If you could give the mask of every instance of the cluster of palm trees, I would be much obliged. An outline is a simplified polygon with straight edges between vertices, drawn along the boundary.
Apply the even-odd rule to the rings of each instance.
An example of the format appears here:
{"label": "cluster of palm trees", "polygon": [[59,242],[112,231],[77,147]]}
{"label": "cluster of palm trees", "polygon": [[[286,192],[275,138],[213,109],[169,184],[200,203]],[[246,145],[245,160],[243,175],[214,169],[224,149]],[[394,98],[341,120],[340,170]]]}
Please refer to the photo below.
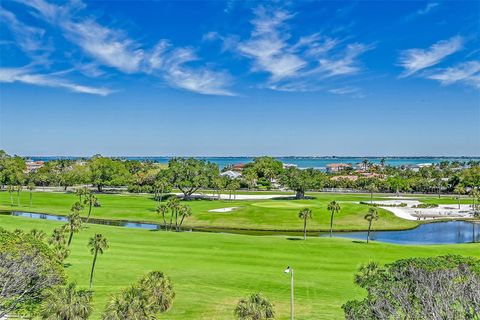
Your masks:
{"label": "cluster of palm trees", "polygon": [[[330,237],[334,236],[333,235],[333,229],[334,215],[339,213],[341,209],[340,204],[336,201],[332,201],[327,205],[327,210],[330,211]],[[307,221],[313,217],[312,210],[309,208],[304,208],[299,211],[298,216],[300,218],[303,220],[303,237],[305,241],[307,237]],[[379,216],[377,208],[370,208],[368,212],[363,218],[368,221],[367,243],[369,243],[371,231],[372,221],[378,220]]]}
{"label": "cluster of palm trees", "polygon": [[[191,208],[187,205],[181,204],[179,199],[176,197],[171,197],[167,202],[159,205],[156,210],[157,214],[161,216],[163,221],[163,226],[165,231],[170,230],[174,230],[177,232],[179,232],[184,221],[188,217],[192,215]],[[169,223],[167,223],[167,216],[170,211],[169,219]]]}
{"label": "cluster of palm trees", "polygon": [[255,293],[245,298],[240,299],[237,305],[234,310],[234,314],[237,319],[242,320],[263,320],[274,319],[275,315],[273,304],[265,297],[259,293]]}

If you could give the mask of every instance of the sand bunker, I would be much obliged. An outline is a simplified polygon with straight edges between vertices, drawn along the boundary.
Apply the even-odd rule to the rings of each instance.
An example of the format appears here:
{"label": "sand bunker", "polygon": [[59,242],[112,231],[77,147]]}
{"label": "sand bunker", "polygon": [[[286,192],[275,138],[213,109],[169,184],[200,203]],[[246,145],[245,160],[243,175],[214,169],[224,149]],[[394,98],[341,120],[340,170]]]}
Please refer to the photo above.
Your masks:
{"label": "sand bunker", "polygon": [[230,212],[235,210],[239,208],[240,207],[225,207],[227,208],[222,208],[209,210],[209,212],[222,212],[222,213],[226,212]]}

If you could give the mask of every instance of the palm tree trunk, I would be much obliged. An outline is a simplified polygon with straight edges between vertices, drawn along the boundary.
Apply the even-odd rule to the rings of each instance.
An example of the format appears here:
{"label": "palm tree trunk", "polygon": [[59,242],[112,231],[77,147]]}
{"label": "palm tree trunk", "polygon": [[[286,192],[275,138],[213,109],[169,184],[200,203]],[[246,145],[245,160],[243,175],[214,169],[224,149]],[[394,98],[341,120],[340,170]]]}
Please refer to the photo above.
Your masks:
{"label": "palm tree trunk", "polygon": [[87,224],[89,221],[89,220],[91,213],[92,205],[92,201],[89,201],[89,209],[86,222]]}
{"label": "palm tree trunk", "polygon": [[10,197],[11,202],[10,200],[11,203],[12,208],[13,206],[14,205],[12,192],[9,192],[10,196]]}
{"label": "palm tree trunk", "polygon": [[460,194],[458,197],[458,209],[460,209]]}
{"label": "palm tree trunk", "polygon": [[73,237],[73,231],[71,231],[69,237],[68,243],[68,247],[69,247],[72,241]]}
{"label": "palm tree trunk", "polygon": [[370,219],[369,223],[367,237],[367,245],[369,242],[370,237],[371,225],[372,221]]}
{"label": "palm tree trunk", "polygon": [[21,206],[20,197],[20,191],[17,191],[17,202],[19,208]]}
{"label": "palm tree trunk", "polygon": [[30,207],[32,207],[32,193],[30,190]]}
{"label": "palm tree trunk", "polygon": [[164,223],[164,229],[166,232],[167,228],[167,222],[165,218],[165,214],[163,213],[162,212],[162,216]]}
{"label": "palm tree trunk", "polygon": [[93,279],[94,270],[96,262],[98,251],[98,249],[95,250],[94,259],[92,265],[90,277],[89,289],[91,292],[92,287]]}
{"label": "palm tree trunk", "polygon": [[171,211],[171,214],[169,226],[169,230],[173,229],[172,228],[173,214],[174,216],[173,208]]}
{"label": "palm tree trunk", "polygon": [[178,210],[179,209],[175,210],[175,228],[178,233]]}
{"label": "palm tree trunk", "polygon": [[185,215],[183,215],[179,225],[179,231],[181,227],[185,217]]}
{"label": "palm tree trunk", "polygon": [[370,203],[373,204],[373,192],[371,192],[371,199]]}
{"label": "palm tree trunk", "polygon": [[304,222],[304,240],[306,240],[307,234],[306,235],[307,224],[307,220],[305,217]]}
{"label": "palm tree trunk", "polygon": [[332,237],[333,233],[333,218],[334,214],[332,210],[331,214],[330,225],[330,237]]}

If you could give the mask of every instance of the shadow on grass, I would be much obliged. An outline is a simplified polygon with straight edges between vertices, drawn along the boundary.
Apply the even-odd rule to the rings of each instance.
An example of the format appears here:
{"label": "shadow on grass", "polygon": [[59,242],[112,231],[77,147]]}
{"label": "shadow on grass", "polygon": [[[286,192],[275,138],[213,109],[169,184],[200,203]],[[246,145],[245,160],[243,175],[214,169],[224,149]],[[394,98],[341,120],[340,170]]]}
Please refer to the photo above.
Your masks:
{"label": "shadow on grass", "polygon": [[287,240],[294,241],[303,240],[303,238],[299,238],[295,237],[296,238],[290,237],[288,238],[287,239]]}

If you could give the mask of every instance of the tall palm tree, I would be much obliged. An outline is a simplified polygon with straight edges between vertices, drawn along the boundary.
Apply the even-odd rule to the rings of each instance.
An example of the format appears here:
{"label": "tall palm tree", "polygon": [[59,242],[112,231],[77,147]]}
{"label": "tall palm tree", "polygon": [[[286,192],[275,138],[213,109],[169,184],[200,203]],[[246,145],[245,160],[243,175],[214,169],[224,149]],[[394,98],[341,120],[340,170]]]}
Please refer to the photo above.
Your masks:
{"label": "tall palm tree", "polygon": [[305,209],[300,210],[298,214],[298,217],[302,219],[303,219],[304,223],[303,229],[304,235],[304,240],[306,240],[307,234],[307,220],[311,218],[312,218],[312,210],[308,208],[303,208]]}
{"label": "tall palm tree", "polygon": [[92,311],[91,300],[92,296],[87,290],[77,290],[76,283],[69,283],[68,285],[55,287],[49,290],[48,291],[46,296],[41,305],[41,313],[42,319],[51,320],[71,320],[86,319],[91,315]]}
{"label": "tall palm tree", "polygon": [[177,197],[173,197],[168,200],[167,204],[171,211],[171,213],[169,227],[170,231],[172,229],[173,219],[174,215],[175,217],[175,226],[177,226],[178,216],[178,211],[180,206],[180,202],[178,198]]}
{"label": "tall palm tree", "polygon": [[182,207],[181,205],[179,212],[180,212],[181,220],[177,230],[177,232],[181,230],[180,229],[183,223],[184,219],[192,215],[192,213],[191,208],[187,205],[183,205]]}
{"label": "tall palm tree", "polygon": [[19,208],[21,206],[21,202],[20,195],[23,188],[21,185],[19,185],[16,187],[17,197],[17,204]]}
{"label": "tall palm tree", "polygon": [[250,295],[249,297],[240,299],[234,311],[235,317],[240,320],[261,320],[274,319],[275,315],[273,304],[268,301],[268,299],[259,293],[255,293]]}
{"label": "tall palm tree", "polygon": [[380,164],[383,169],[385,166],[386,159],[385,158],[381,158],[380,160]]}
{"label": "tall palm tree", "polygon": [[88,223],[91,214],[92,208],[92,207],[96,202],[97,204],[97,199],[94,193],[89,190],[87,191],[89,192],[84,195],[85,197],[84,201],[85,205],[88,205],[88,213],[86,223]]}
{"label": "tall palm tree", "polygon": [[67,224],[64,226],[65,230],[65,231],[69,233],[69,239],[67,245],[69,247],[72,241],[74,232],[75,233],[77,233],[81,230],[82,226],[82,222],[79,211],[80,213],[81,204],[80,206],[78,202],[72,206],[71,213],[67,218],[68,220]]}
{"label": "tall palm tree", "polygon": [[14,205],[13,196],[13,192],[15,192],[15,187],[12,185],[8,185],[7,188],[8,194],[9,192],[10,199],[10,203],[13,208]]}
{"label": "tall palm tree", "polygon": [[369,223],[368,228],[367,239],[367,243],[369,243],[371,229],[372,221],[374,220],[378,220],[379,217],[378,212],[376,208],[370,208],[368,214],[365,215],[364,219],[368,221]]}
{"label": "tall palm tree", "polygon": [[371,205],[373,202],[373,193],[378,191],[378,189],[377,185],[373,182],[371,182],[366,188],[370,193],[371,198],[370,201]]}
{"label": "tall palm tree", "polygon": [[454,193],[457,194],[458,205],[458,209],[460,209],[461,205],[460,204],[461,199],[461,195],[465,194],[466,192],[465,188],[463,186],[459,185],[457,185],[454,189]]}
{"label": "tall palm tree", "polygon": [[157,214],[161,215],[163,220],[164,225],[164,229],[166,232],[167,228],[166,214],[168,211],[168,206],[165,204],[160,204],[157,208],[156,210]]}
{"label": "tall palm tree", "polygon": [[333,201],[329,203],[327,209],[331,212],[330,227],[330,237],[332,237],[333,233],[333,224],[334,214],[338,213],[341,209],[340,205],[335,201]]}
{"label": "tall palm tree", "polygon": [[141,280],[139,284],[145,293],[147,299],[154,313],[163,312],[167,311],[172,305],[175,297],[175,292],[172,284],[169,277],[168,277],[162,272],[158,271],[154,271],[149,273],[143,278]]}
{"label": "tall palm tree", "polygon": [[365,171],[367,171],[369,163],[368,159],[364,159],[362,162],[363,166]]}
{"label": "tall palm tree", "polygon": [[89,289],[91,290],[93,281],[93,276],[97,258],[98,253],[103,254],[105,250],[107,250],[109,246],[108,247],[108,242],[106,238],[101,234],[95,234],[94,236],[89,239],[88,245],[90,249],[91,254],[95,255],[94,256],[94,257],[91,270],[90,279]]}
{"label": "tall palm tree", "polygon": [[31,182],[27,185],[27,189],[29,190],[29,202],[31,208],[32,206],[32,202],[33,192],[35,189],[35,184]]}

